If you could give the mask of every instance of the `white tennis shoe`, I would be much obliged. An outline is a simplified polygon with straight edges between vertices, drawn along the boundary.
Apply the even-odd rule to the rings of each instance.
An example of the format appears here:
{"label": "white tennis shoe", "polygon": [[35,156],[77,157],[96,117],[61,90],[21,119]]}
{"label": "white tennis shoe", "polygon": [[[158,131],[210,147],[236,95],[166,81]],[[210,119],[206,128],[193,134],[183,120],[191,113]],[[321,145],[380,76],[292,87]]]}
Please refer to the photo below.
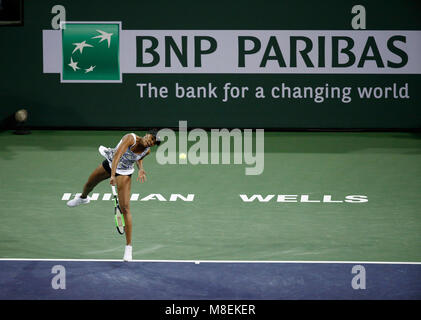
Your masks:
{"label": "white tennis shoe", "polygon": [[80,197],[80,195],[74,198],[75,199],[70,200],[67,202],[67,206],[71,207],[75,207],[80,205],[83,204],[88,204],[90,201],[89,195],[88,197],[84,199]]}
{"label": "white tennis shoe", "polygon": [[132,259],[132,246],[128,245],[127,246],[126,244],[125,249],[123,260],[126,261],[131,261]]}

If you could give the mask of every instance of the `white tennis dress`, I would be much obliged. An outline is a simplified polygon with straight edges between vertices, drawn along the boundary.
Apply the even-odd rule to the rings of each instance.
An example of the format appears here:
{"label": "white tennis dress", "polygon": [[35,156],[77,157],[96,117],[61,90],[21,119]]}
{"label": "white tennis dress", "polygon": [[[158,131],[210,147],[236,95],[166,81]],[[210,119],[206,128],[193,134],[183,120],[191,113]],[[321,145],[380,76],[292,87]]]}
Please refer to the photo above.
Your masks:
{"label": "white tennis dress", "polygon": [[[135,162],[145,157],[150,148],[150,147],[145,148],[145,149],[141,154],[137,154],[130,150],[135,145],[136,141],[136,135],[133,133],[131,133],[134,139],[135,143],[129,147],[122,156],[117,166],[116,173],[123,175],[131,175],[134,171],[134,166]],[[99,147],[99,153],[107,159],[109,164],[110,168],[112,167],[112,161],[115,154],[122,141],[121,139],[115,148],[109,148],[102,146]]]}

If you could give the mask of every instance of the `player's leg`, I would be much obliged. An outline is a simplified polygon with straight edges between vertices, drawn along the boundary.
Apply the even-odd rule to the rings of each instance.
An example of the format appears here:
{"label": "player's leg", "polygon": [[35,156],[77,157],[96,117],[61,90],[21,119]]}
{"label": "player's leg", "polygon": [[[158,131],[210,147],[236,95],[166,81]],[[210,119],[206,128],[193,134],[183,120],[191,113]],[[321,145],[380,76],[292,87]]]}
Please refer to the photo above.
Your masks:
{"label": "player's leg", "polygon": [[91,174],[88,179],[83,188],[83,191],[81,197],[83,199],[87,198],[87,197],[92,190],[101,182],[109,178],[110,178],[110,173],[106,171],[106,170],[103,165],[104,164],[100,164]]}
{"label": "player's leg", "polygon": [[124,258],[125,261],[130,261],[132,258],[132,216],[130,210],[131,185],[131,177],[129,176],[120,175],[116,177],[117,179],[117,186],[118,196],[120,208],[123,214],[125,222],[125,228],[126,244]]}
{"label": "player's leg", "polygon": [[97,184],[104,180],[109,178],[110,177],[110,173],[104,168],[103,164],[101,164],[92,172],[84,186],[82,194],[78,197],[76,197],[73,199],[67,202],[68,207],[73,207],[77,206],[81,204],[85,204],[89,203],[90,199],[88,198],[88,194],[94,189]]}

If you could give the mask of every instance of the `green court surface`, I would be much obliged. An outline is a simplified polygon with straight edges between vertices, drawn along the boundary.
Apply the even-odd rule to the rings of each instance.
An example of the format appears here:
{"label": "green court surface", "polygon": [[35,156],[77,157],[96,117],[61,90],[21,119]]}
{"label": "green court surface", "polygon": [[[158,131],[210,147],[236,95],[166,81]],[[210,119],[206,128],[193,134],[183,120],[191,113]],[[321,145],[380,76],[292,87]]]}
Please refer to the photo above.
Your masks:
{"label": "green court surface", "polygon": [[[266,132],[265,137],[265,153],[264,172],[257,176],[245,176],[246,164],[232,165],[159,165],[155,158],[155,150],[143,161],[148,181],[140,185],[133,175],[132,193],[140,194],[138,200],[130,201],[133,220],[133,259],[156,260],[352,261],[421,262],[421,136],[415,133],[305,132]],[[88,176],[103,160],[97,151],[99,145],[115,146],[126,131],[34,131],[29,135],[17,135],[6,131],[0,133],[0,179],[1,183],[0,212],[0,258],[57,259],[122,259],[125,241],[115,230],[112,202],[101,199],[112,190],[106,180],[93,191],[99,194],[98,200],[76,208],[68,208],[63,194],[80,192]],[[171,194],[194,195],[193,201],[170,201]],[[364,195],[368,202],[344,202],[349,195]],[[245,202],[240,196],[261,195],[260,201]]]}

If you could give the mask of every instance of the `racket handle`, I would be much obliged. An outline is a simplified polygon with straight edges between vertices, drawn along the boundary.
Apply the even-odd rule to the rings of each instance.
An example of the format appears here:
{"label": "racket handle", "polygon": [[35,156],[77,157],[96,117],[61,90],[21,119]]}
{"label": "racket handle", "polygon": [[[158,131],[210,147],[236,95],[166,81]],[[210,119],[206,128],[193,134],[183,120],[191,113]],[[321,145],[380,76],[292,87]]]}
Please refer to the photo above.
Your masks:
{"label": "racket handle", "polygon": [[115,197],[117,195],[116,188],[115,186],[111,186],[112,188],[112,192]]}

